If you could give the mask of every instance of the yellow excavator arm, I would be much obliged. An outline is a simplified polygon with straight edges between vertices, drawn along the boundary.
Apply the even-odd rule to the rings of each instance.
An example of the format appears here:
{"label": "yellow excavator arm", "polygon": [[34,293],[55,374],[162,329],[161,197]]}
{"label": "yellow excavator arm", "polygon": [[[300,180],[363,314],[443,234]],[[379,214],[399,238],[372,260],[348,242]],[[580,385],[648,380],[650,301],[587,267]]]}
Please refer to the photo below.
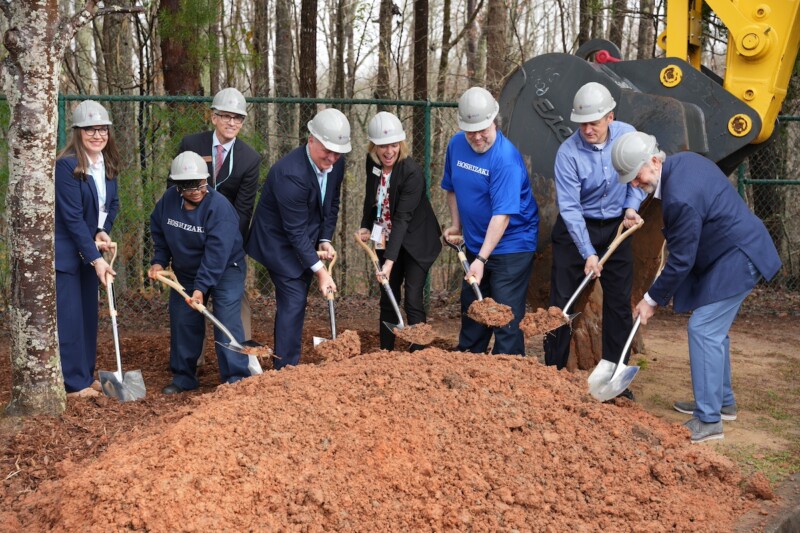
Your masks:
{"label": "yellow excavator arm", "polygon": [[[770,137],[785,97],[800,45],[800,0],[706,0],[706,4],[713,10],[728,30],[729,34],[723,87],[734,96],[754,109],[761,118],[761,130],[751,143],[761,143]],[[703,2],[688,0],[668,0],[666,28],[657,41],[668,57],[683,59],[697,69],[701,67],[702,41],[701,13]],[[732,134],[741,135],[748,133],[753,124],[740,117],[728,124]]]}

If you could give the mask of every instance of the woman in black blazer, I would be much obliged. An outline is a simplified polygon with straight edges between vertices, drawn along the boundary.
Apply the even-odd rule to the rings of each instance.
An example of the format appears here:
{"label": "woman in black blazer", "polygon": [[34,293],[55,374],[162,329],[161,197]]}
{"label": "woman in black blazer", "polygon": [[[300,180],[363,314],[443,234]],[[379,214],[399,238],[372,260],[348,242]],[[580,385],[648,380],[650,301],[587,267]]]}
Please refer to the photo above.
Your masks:
{"label": "woman in black blazer", "polygon": [[[369,143],[367,149],[365,195],[361,225],[359,235],[362,241],[373,240],[381,265],[379,280],[386,276],[397,301],[401,302],[401,286],[405,286],[403,304],[409,325],[426,322],[423,293],[428,272],[441,250],[439,225],[427,195],[425,178],[421,168],[410,156],[405,134],[399,119],[391,113],[379,112],[368,124]],[[380,301],[380,348],[390,350],[394,349],[395,336],[382,322],[396,323],[397,319],[388,296],[382,291]],[[412,344],[411,350],[422,348]]]}

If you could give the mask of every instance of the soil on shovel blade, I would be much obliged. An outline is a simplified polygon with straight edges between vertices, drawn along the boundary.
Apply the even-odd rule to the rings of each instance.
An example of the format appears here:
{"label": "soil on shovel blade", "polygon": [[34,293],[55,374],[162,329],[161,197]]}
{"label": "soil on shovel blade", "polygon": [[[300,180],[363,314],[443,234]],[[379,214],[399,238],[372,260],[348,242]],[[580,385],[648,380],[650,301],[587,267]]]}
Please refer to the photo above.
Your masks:
{"label": "soil on shovel blade", "polygon": [[322,359],[326,361],[339,361],[360,354],[361,350],[361,345],[359,336],[356,331],[346,330],[335,338],[337,339],[326,340],[315,347],[315,349]]}
{"label": "soil on shovel blade", "polygon": [[488,296],[482,300],[475,300],[468,309],[467,315],[476,322],[483,324],[489,327],[503,327],[509,324],[514,318],[513,312],[508,305],[498,303]]}
{"label": "soil on shovel blade", "polygon": [[547,309],[539,308],[534,313],[526,313],[520,324],[520,328],[526,336],[543,335],[556,329],[561,326],[569,323],[569,321],[563,314],[562,309],[552,306]]}
{"label": "soil on shovel blade", "polygon": [[412,325],[407,325],[401,329],[396,327],[392,331],[397,337],[413,344],[422,345],[427,345],[431,343],[438,337],[430,325],[426,323],[419,323]]}

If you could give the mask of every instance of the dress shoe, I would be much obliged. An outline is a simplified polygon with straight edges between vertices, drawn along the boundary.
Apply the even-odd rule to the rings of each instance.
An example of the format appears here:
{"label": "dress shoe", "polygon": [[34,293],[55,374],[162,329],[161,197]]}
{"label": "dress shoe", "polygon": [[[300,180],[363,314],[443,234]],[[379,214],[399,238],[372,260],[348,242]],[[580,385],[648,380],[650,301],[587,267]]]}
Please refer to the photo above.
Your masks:
{"label": "dress shoe", "polygon": [[79,391],[67,393],[66,396],[69,398],[85,398],[96,397],[101,394],[96,390],[91,387],[86,388]]}
{"label": "dress shoe", "polygon": [[185,391],[183,388],[173,383],[167,386],[162,389],[162,393],[166,395],[172,395],[181,393]]}
{"label": "dress shoe", "polygon": [[635,397],[633,392],[630,389],[626,388],[625,390],[618,395],[618,397],[622,397],[627,399],[631,401],[635,401]]}

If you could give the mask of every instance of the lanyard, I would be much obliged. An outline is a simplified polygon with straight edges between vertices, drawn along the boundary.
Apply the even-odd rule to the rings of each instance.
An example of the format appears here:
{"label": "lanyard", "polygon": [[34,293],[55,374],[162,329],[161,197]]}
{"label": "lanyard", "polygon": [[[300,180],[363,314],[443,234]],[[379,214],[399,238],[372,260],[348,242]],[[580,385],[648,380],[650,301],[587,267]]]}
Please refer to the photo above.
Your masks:
{"label": "lanyard", "polygon": [[[221,182],[216,182],[216,176],[215,179],[215,184],[214,188],[218,189],[220,185],[229,179],[232,173],[234,155],[233,150],[235,142],[235,138],[231,145],[229,152],[229,163],[228,174],[225,179]],[[216,150],[212,148],[212,160],[213,167],[211,168],[216,168]]]}
{"label": "lanyard", "polygon": [[[385,197],[386,192],[388,195],[388,190],[390,185],[391,171],[389,174],[385,176],[386,184],[385,189],[382,185],[380,181],[378,185],[377,206],[377,216],[376,220],[380,221],[381,219],[383,202]],[[381,182],[384,176],[381,170]]]}

